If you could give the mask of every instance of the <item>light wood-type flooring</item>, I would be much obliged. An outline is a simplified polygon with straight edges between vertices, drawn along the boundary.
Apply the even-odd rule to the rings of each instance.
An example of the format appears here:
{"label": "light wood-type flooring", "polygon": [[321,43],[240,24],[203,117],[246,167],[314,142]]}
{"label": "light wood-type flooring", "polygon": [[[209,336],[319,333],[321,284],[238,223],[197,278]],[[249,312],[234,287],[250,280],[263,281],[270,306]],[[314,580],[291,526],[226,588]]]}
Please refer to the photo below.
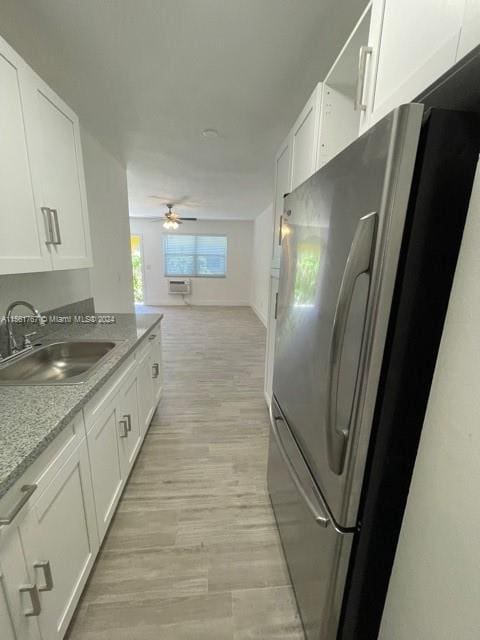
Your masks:
{"label": "light wood-type flooring", "polygon": [[245,307],[164,307],[163,334],[165,390],[82,599],[70,629],[69,640],[302,640],[303,636],[266,487],[268,416],[263,394],[263,374],[265,330],[251,310]]}

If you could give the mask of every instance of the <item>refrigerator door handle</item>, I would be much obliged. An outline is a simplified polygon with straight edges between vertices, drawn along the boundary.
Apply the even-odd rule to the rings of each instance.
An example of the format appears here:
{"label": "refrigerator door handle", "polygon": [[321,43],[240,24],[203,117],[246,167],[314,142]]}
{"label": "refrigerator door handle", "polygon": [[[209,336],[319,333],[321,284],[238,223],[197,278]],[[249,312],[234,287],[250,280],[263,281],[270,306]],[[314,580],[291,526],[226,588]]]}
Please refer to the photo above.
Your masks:
{"label": "refrigerator door handle", "polygon": [[[330,519],[320,504],[314,504],[313,500],[307,493],[292,462],[289,457],[286,451],[277,427],[277,422],[283,422],[282,419],[273,415],[272,406],[270,406],[270,419],[273,433],[280,452],[292,479],[297,489],[317,524],[325,528],[329,525]],[[314,486],[313,479],[312,481],[312,487]]]}
{"label": "refrigerator door handle", "polygon": [[350,307],[357,279],[361,274],[370,272],[374,250],[374,243],[377,220],[377,212],[371,212],[359,220],[351,246],[341,283],[335,311],[330,348],[326,403],[326,426],[328,459],[331,470],[337,475],[341,475],[343,471],[349,434],[349,424],[340,429],[337,424],[337,406],[341,359]]}

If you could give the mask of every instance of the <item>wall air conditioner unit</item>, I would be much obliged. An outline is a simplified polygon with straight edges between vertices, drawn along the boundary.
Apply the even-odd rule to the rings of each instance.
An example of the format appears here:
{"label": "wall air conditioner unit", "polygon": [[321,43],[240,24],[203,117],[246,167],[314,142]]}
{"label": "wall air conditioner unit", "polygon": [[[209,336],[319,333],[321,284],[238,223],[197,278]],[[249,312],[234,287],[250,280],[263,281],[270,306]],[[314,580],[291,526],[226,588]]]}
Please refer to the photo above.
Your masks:
{"label": "wall air conditioner unit", "polygon": [[169,294],[187,295],[191,294],[191,279],[169,279]]}

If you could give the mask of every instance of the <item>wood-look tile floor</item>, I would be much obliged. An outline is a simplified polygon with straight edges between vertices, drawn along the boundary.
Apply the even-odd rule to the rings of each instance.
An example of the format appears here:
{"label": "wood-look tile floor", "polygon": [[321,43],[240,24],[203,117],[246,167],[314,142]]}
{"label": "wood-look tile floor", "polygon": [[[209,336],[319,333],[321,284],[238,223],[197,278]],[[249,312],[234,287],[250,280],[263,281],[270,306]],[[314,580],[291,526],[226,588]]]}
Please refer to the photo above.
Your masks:
{"label": "wood-look tile floor", "polygon": [[304,640],[266,487],[268,416],[263,396],[264,328],[249,308],[187,307],[164,307],[163,335],[165,392],[155,415],[69,632],[69,640]]}

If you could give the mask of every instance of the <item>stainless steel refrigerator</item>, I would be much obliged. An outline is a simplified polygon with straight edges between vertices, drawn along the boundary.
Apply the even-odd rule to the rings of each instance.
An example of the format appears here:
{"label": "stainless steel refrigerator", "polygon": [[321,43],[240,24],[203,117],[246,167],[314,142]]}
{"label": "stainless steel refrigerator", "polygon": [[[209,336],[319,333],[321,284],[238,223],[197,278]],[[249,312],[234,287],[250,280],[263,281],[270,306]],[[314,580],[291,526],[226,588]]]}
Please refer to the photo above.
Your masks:
{"label": "stainless steel refrigerator", "polygon": [[[315,175],[285,197],[282,221],[282,254],[277,309],[268,487],[307,640],[330,640],[341,636],[345,615],[361,618],[366,612],[355,611],[371,599],[384,597],[388,575],[374,576],[378,561],[390,566],[412,469],[468,203],[479,147],[479,126],[471,114],[430,110],[427,114],[419,103],[398,108],[319,170]],[[374,546],[363,558],[359,551],[361,539],[380,540],[377,559]],[[386,507],[378,498],[380,489],[386,482]],[[376,638],[359,631],[352,638]],[[361,576],[355,576],[363,562]]]}

